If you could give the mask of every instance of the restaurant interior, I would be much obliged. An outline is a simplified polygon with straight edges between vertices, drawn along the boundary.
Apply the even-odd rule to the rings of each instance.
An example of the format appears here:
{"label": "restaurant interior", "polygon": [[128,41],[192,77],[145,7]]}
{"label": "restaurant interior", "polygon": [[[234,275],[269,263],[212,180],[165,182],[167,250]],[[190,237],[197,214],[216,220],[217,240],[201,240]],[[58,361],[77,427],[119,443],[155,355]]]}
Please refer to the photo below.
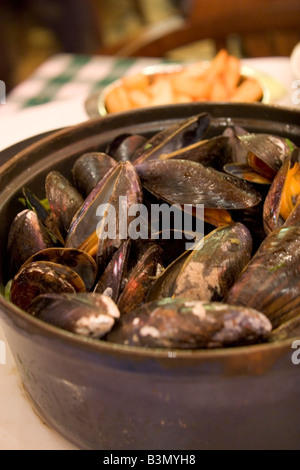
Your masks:
{"label": "restaurant interior", "polygon": [[300,38],[299,19],[299,2],[295,0],[252,0],[251,2],[227,0],[215,0],[208,2],[201,0],[112,0],[108,2],[101,0],[46,0],[42,2],[35,0],[13,0],[9,2],[1,2],[0,13],[2,24],[0,31],[0,48],[1,52],[0,77],[5,81],[8,91],[24,80],[42,63],[49,57],[60,52],[83,54],[102,54],[132,56],[167,57],[175,60],[192,61],[212,58],[220,47],[226,47],[229,52],[238,57],[289,56]]}

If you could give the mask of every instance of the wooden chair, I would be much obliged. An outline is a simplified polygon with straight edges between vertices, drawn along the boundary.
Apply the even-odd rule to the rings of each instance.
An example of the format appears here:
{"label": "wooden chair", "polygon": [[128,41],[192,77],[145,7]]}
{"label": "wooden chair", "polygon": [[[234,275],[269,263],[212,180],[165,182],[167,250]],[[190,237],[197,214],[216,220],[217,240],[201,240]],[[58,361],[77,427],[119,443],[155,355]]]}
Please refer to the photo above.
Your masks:
{"label": "wooden chair", "polygon": [[[253,0],[249,1],[241,0],[212,0],[208,2],[203,0],[190,0],[187,9],[183,13],[182,21],[174,22],[160,32],[156,26],[156,30],[147,29],[139,35],[124,42],[107,47],[102,47],[97,51],[101,54],[111,54],[130,57],[142,56],[149,57],[164,57],[173,49],[207,38],[211,38],[215,41],[217,48],[226,47],[228,37],[233,34],[240,37],[243,57],[284,56],[290,55],[293,48],[300,39],[300,0]],[[186,7],[187,3],[182,0],[181,5]]]}

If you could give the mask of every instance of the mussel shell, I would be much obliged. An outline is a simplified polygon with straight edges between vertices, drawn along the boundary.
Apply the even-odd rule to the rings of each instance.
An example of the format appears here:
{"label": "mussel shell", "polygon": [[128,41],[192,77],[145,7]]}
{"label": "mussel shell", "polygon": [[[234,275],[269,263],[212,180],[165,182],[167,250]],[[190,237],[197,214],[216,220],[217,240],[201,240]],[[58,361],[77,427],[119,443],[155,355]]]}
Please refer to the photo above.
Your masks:
{"label": "mussel shell", "polygon": [[209,139],[199,141],[195,143],[170,153],[164,153],[159,156],[159,160],[176,159],[180,159],[198,162],[205,166],[212,166],[218,169],[222,169],[223,166],[226,162],[226,153],[228,138],[223,135],[219,135],[221,136],[216,136]]}
{"label": "mussel shell", "polygon": [[124,241],[118,250],[116,251],[96,285],[94,292],[106,295],[111,298],[117,303],[121,289],[125,271],[128,259],[131,240],[129,239]]}
{"label": "mussel shell", "polygon": [[[106,239],[101,239],[101,234],[105,227],[101,222],[101,218],[97,213],[98,206],[110,204],[116,209],[116,223],[118,220],[119,200],[120,196],[127,197],[128,206],[142,201],[142,191],[140,182],[133,165],[129,162],[121,162],[110,170],[98,184],[86,199],[83,205],[73,219],[66,239],[65,247],[72,247],[81,249],[88,252],[91,256],[96,257],[99,249],[99,257],[106,255],[109,249],[112,246],[111,256],[106,256],[101,265],[101,274],[111,258],[113,254],[119,247],[124,239],[121,241],[117,236],[117,240]],[[99,233],[96,233],[97,226],[100,226]]]}
{"label": "mussel shell", "polygon": [[147,140],[144,136],[138,135],[127,134],[123,134],[116,137],[108,146],[106,150],[108,154],[112,157],[117,161],[123,161],[132,160],[135,156],[136,152],[146,144]]}
{"label": "mussel shell", "polygon": [[265,233],[268,234],[277,228],[281,227],[284,222],[280,215],[280,210],[283,192],[286,179],[290,166],[291,162],[290,158],[287,158],[277,173],[269,190],[264,202],[263,211],[263,222]]}
{"label": "mussel shell", "polygon": [[62,234],[66,234],[73,218],[76,213],[82,205],[84,201],[81,195],[73,185],[61,174],[57,171],[51,171],[47,176],[45,182],[45,188],[46,194],[50,207],[51,211],[59,229]]}
{"label": "mussel shell", "polygon": [[270,339],[270,341],[281,341],[285,340],[289,338],[300,338],[300,315],[299,315],[283,323],[277,328],[273,330]]}
{"label": "mussel shell", "polygon": [[17,214],[11,225],[8,237],[8,253],[10,261],[10,275],[14,276],[15,274],[26,260],[39,251],[53,246],[53,241],[48,232],[34,211],[27,209]]}
{"label": "mussel shell", "polygon": [[128,277],[128,280],[118,300],[118,306],[122,315],[127,314],[145,301],[147,294],[157,275],[157,273],[162,267],[163,252],[160,246],[154,244],[147,249],[147,250],[134,267]]}
{"label": "mussel shell", "polygon": [[272,169],[275,175],[287,156],[291,155],[291,149],[286,139],[280,136],[261,133],[250,133],[246,135],[238,136],[243,145],[247,148],[248,152],[247,160],[249,165],[252,166],[251,161],[253,155],[263,162],[267,166],[262,168],[262,170],[264,175],[267,168]]}
{"label": "mussel shell", "polygon": [[45,293],[67,293],[84,292],[86,291],[84,283],[80,276],[72,269],[62,265],[55,263],[43,261],[36,261],[26,265],[20,269],[13,279],[11,289],[11,301],[16,305],[26,311],[33,299],[39,295]]}
{"label": "mussel shell", "polygon": [[242,163],[226,163],[223,168],[225,172],[234,176],[256,184],[270,185],[272,182],[271,180],[253,170],[248,164]]}
{"label": "mussel shell", "polygon": [[210,303],[177,298],[179,299],[166,299],[145,304],[123,317],[107,337],[107,341],[134,346],[140,346],[152,348],[183,349],[214,348],[251,344],[266,340],[270,335],[272,326],[267,318],[262,314],[252,309],[218,303]]}
{"label": "mussel shell", "polygon": [[227,150],[228,158],[234,163],[246,164],[247,159],[247,155],[248,151],[239,139],[239,136],[245,135],[249,134],[247,130],[239,126],[234,126],[232,127],[227,127],[223,133],[223,135],[228,139],[227,144]]}
{"label": "mussel shell", "polygon": [[76,334],[99,339],[109,332],[120,315],[117,307],[113,301],[107,297],[100,294],[88,293],[83,294],[46,294],[40,295],[34,299],[29,308],[28,312],[43,321]]}
{"label": "mussel shell", "polygon": [[137,171],[141,179],[142,183],[149,192],[171,204],[187,205],[204,204],[205,208],[224,209],[242,209],[257,205],[261,200],[261,196],[253,187],[250,183],[218,171],[212,168],[205,167],[199,163],[183,160],[172,160],[166,160],[146,161],[136,166]]}
{"label": "mussel shell", "polygon": [[224,297],[250,259],[252,251],[252,239],[249,231],[243,224],[237,223],[216,229],[206,236],[195,248],[186,260],[177,277],[174,288],[174,297],[182,297],[194,300],[213,301],[221,301]]}
{"label": "mussel shell", "polygon": [[289,227],[277,229],[267,236],[253,257],[227,295],[225,301],[231,304],[244,306],[253,308],[265,314],[270,320],[274,328],[278,327],[283,321],[286,321],[300,314],[300,227],[292,226]]}
{"label": "mussel shell", "polygon": [[95,260],[87,253],[78,249],[58,247],[54,247],[40,251],[29,258],[23,265],[38,261],[43,261],[50,262],[66,266],[77,272],[84,282],[88,292],[93,287],[97,276],[97,266]]}
{"label": "mussel shell", "polygon": [[[130,208],[142,203],[143,198],[143,194],[140,180],[133,164],[128,161],[119,164],[119,173],[111,192],[108,202],[113,209],[114,207],[116,219],[115,234],[107,234],[106,220],[109,225],[109,216],[107,219],[104,217],[98,227],[97,234],[99,238],[97,255],[98,267],[101,273],[111,259],[114,253],[121,245],[128,235],[124,233],[119,221],[126,219],[126,226],[129,232],[131,222],[136,218],[130,215]],[[126,198],[126,207],[120,207],[120,197]],[[117,172],[118,167],[116,167]]]}
{"label": "mussel shell", "polygon": [[298,225],[299,227],[300,223],[300,199],[299,199],[289,216],[286,220],[283,225],[285,227]]}
{"label": "mussel shell", "polygon": [[107,173],[110,169],[114,167],[117,163],[115,160],[105,153],[101,152],[92,152],[88,153],[84,153],[81,157],[77,159],[72,169],[74,183],[78,190],[83,196],[83,197],[87,197],[96,186]]}
{"label": "mussel shell", "polygon": [[148,292],[146,297],[146,301],[148,302],[172,297],[175,287],[176,280],[186,260],[190,255],[189,251],[184,252],[170,264],[167,267],[154,282]]}
{"label": "mussel shell", "polygon": [[186,119],[166,128],[149,139],[141,149],[137,151],[134,157],[134,164],[138,164],[145,161],[156,159],[162,154],[167,154],[199,141],[205,134],[211,121],[211,116],[207,113],[201,113],[200,115],[194,116]]}

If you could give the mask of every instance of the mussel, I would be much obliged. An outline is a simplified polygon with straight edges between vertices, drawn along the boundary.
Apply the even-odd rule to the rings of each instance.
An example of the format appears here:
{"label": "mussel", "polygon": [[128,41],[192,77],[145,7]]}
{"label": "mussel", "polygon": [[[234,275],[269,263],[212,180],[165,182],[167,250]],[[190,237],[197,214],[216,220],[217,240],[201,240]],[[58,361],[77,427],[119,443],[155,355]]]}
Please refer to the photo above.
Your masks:
{"label": "mussel", "polygon": [[75,214],[82,205],[84,201],[83,198],[74,186],[60,173],[56,171],[52,171],[46,176],[45,186],[46,196],[49,203],[51,212],[54,220],[58,227],[60,232],[65,235]]}
{"label": "mussel", "polygon": [[[108,263],[113,254],[127,237],[127,231],[123,235],[121,232],[122,227],[118,224],[120,212],[125,211],[125,217],[124,223],[126,230],[131,220],[128,216],[128,207],[142,202],[142,191],[139,179],[133,165],[129,162],[122,162],[112,168],[98,184],[86,199],[80,210],[75,215],[72,221],[66,240],[66,247],[75,247],[87,252],[92,256],[96,258],[98,252],[99,266],[102,271]],[[124,202],[125,207],[120,206],[120,201]],[[110,223],[111,221],[111,233],[108,233]]]}
{"label": "mussel", "polygon": [[8,246],[7,246],[10,263],[10,275],[14,275],[28,258],[39,251],[53,246],[53,241],[49,233],[46,228],[39,219],[36,213],[32,210],[26,209],[16,215],[11,225],[8,237]]}
{"label": "mussel", "polygon": [[59,264],[47,261],[37,261],[25,264],[18,272],[12,281],[10,298],[14,304],[26,311],[34,298],[41,294],[48,293],[66,293],[85,292],[86,290],[84,282],[77,272],[70,268]]}
{"label": "mussel", "polygon": [[[281,227],[290,216],[300,199],[300,151],[297,147],[294,151],[292,155],[286,158],[276,176],[264,201],[263,216],[264,227],[267,234],[279,227]],[[295,211],[292,216],[293,223],[297,223],[297,217],[298,211]],[[287,225],[291,225],[291,220],[289,220]]]}
{"label": "mussel", "polygon": [[167,128],[156,134],[145,143],[136,153],[133,159],[134,164],[139,164],[146,161],[158,159],[161,154],[167,154],[197,142],[203,138],[211,122],[211,116],[207,113],[202,113],[202,114],[186,119]]}
{"label": "mussel", "polygon": [[147,139],[143,136],[139,135],[125,134],[121,134],[114,139],[109,144],[106,149],[107,153],[117,161],[125,161],[134,159],[139,149],[143,148],[147,141]]}
{"label": "mussel", "polygon": [[108,172],[112,168],[118,163],[110,156],[103,152],[89,152],[91,153],[86,153],[77,159],[72,169],[73,179],[75,186],[85,199]]}
{"label": "mussel", "polygon": [[225,296],[245,266],[250,261],[252,250],[252,240],[250,232],[244,225],[238,223],[215,229],[210,233],[200,242],[186,259],[176,279],[173,296],[188,298],[193,300],[214,301],[221,301]]}
{"label": "mussel", "polygon": [[57,294],[53,293],[40,295],[34,299],[29,308],[28,312],[41,320],[58,327],[80,335],[99,339],[109,332],[120,315],[117,307],[111,299],[103,295],[91,293],[79,294]]}
{"label": "mussel", "polygon": [[145,304],[121,318],[114,328],[107,336],[107,340],[111,342],[134,346],[141,346],[151,348],[184,349],[207,348],[216,348],[257,343],[269,338],[272,327],[270,321],[262,314],[248,307],[232,306],[216,302],[209,303],[178,298],[176,299],[166,299]]}
{"label": "mussel", "polygon": [[278,228],[268,235],[259,248],[227,295],[225,301],[230,304],[243,306],[253,308],[265,314],[270,320],[274,328],[278,327],[281,323],[295,317],[300,314],[300,227],[294,226]]}
{"label": "mussel", "polygon": [[145,188],[153,194],[171,204],[188,205],[204,204],[205,208],[220,209],[243,209],[257,205],[261,200],[261,196],[249,183],[216,170],[210,167],[204,167],[202,164],[191,161],[169,159],[171,160],[164,160],[146,161],[135,166]]}

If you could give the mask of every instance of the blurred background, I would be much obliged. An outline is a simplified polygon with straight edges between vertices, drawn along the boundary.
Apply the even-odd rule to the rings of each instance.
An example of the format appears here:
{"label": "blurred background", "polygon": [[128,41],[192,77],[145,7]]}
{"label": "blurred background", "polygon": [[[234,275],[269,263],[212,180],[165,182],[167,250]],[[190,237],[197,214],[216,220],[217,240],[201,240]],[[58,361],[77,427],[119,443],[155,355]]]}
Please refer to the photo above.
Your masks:
{"label": "blurred background", "polygon": [[[8,91],[25,79],[43,62],[53,54],[64,52],[83,54],[115,54],[125,56],[149,56],[166,57],[176,60],[197,60],[212,58],[220,47],[226,47],[230,53],[240,57],[272,55],[290,55],[293,48],[300,39],[300,0],[251,0],[250,4],[244,0],[53,0],[11,0],[0,4],[0,79],[5,81]],[[244,31],[247,37],[242,39]]]}

